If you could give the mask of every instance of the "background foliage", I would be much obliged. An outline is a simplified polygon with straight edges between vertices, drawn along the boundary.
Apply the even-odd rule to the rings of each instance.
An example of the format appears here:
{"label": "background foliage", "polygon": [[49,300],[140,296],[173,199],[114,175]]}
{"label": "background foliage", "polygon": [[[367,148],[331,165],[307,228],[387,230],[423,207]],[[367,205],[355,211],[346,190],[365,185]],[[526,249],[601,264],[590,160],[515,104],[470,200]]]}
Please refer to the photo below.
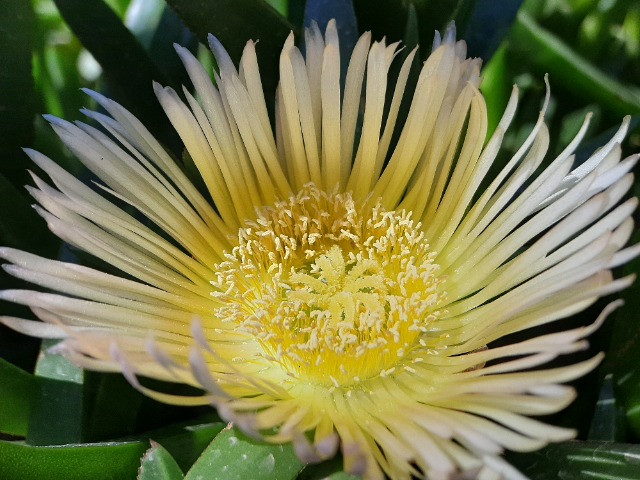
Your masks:
{"label": "background foliage", "polygon": [[[189,83],[171,44],[175,41],[195,52],[210,69],[214,63],[202,45],[209,31],[217,36],[237,61],[246,40],[259,38],[258,49],[265,90],[275,91],[277,60],[283,39],[293,30],[299,38],[306,22],[337,17],[344,45],[353,44],[359,33],[370,29],[375,39],[400,40],[407,46],[402,55],[419,43],[422,58],[427,56],[434,32],[455,19],[460,37],[468,41],[470,54],[486,59],[482,89],[487,99],[492,129],[496,125],[515,82],[520,86],[519,114],[505,141],[504,157],[508,158],[535,121],[545,92],[544,75],[548,73],[552,89],[547,119],[552,135],[551,154],[559,151],[577,131],[586,113],[593,112],[593,121],[577,161],[586,156],[609,137],[625,115],[632,115],[634,126],[624,146],[626,153],[640,150],[640,4],[634,0],[475,0],[314,0],[52,0],[3,0],[0,4],[0,104],[0,243],[48,256],[94,263],[61,245],[31,208],[31,200],[22,186],[30,181],[27,170],[33,168],[20,148],[33,147],[50,156],[79,177],[86,177],[80,166],[59,143],[40,115],[47,112],[68,119],[80,119],[79,108],[96,106],[79,88],[87,87],[104,92],[134,112],[179,159],[183,149],[152,94],[151,80],[177,87]],[[234,478],[295,479],[346,479],[339,458],[311,468],[300,464],[289,446],[267,446],[254,443],[220,421],[211,409],[174,408],[143,398],[119,376],[84,372],[46,350],[50,347],[2,328],[0,332],[0,478],[5,479],[128,479]],[[640,286],[638,282],[624,294],[626,304],[592,340],[593,349],[609,352],[606,363],[590,376],[577,382],[578,401],[552,421],[577,428],[580,440],[547,447],[538,453],[510,455],[510,460],[532,479],[640,478],[640,370],[637,359],[640,354]],[[14,305],[1,303],[2,314],[29,317],[31,313]],[[569,322],[585,324],[596,314],[602,303]],[[0,288],[18,288],[21,283],[0,272]],[[625,273],[639,270],[640,260],[625,267]],[[190,172],[189,160],[185,158],[183,167]]]}

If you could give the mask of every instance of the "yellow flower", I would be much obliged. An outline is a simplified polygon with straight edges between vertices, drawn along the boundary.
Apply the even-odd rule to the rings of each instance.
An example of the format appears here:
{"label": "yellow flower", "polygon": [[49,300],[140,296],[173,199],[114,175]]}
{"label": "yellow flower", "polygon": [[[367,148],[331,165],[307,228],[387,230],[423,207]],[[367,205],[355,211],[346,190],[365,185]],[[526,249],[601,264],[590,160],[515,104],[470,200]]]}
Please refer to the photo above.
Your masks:
{"label": "yellow flower", "polygon": [[[267,114],[253,43],[247,43],[238,71],[215,38],[210,43],[220,69],[215,86],[196,59],[184,48],[176,47],[195,88],[197,99],[185,89],[186,104],[172,89],[156,86],[157,96],[203,178],[208,193],[203,197],[145,127],[121,106],[94,92],[88,92],[110,115],[84,111],[100,128],[48,118],[63,143],[100,179],[99,187],[86,186],[39,152],[27,152],[55,186],[33,175],[36,187],[29,188],[51,230],[66,242],[122,270],[122,277],[5,248],[0,251],[10,274],[59,293],[7,290],[0,298],[30,306],[43,323],[5,317],[3,323],[33,336],[65,338],[60,350],[84,368],[123,372],[136,387],[159,400],[180,404],[209,404],[246,431],[271,442],[292,442],[303,461],[320,461],[342,451],[345,469],[370,479],[422,476],[439,480],[457,472],[523,477],[499,457],[505,448],[524,452],[575,436],[572,430],[550,426],[528,417],[558,412],[574,399],[574,390],[562,384],[595,368],[602,356],[564,367],[534,370],[557,356],[581,350],[615,303],[591,326],[494,346],[493,342],[518,332],[560,320],[629,285],[633,278],[614,279],[610,270],[640,253],[638,247],[623,248],[632,231],[636,199],[621,201],[631,185],[636,156],[621,160],[620,142],[627,130],[628,118],[607,144],[574,169],[572,153],[587,130],[588,118],[573,142],[544,168],[549,138],[543,111],[527,140],[492,182],[485,182],[517,105],[515,88],[499,127],[485,145],[488,112],[479,87],[480,60],[466,58],[465,42],[456,41],[453,27],[436,40],[413,92],[404,91],[415,51],[403,62],[388,106],[389,69],[399,46],[360,37],[349,63],[345,88],[341,93],[338,36],[333,22],[323,36],[316,26],[307,31],[305,57],[288,38],[281,55],[274,130]],[[138,375],[202,387],[202,397],[179,397],[151,391],[138,382]],[[409,114],[399,122],[401,99],[411,98]]]}

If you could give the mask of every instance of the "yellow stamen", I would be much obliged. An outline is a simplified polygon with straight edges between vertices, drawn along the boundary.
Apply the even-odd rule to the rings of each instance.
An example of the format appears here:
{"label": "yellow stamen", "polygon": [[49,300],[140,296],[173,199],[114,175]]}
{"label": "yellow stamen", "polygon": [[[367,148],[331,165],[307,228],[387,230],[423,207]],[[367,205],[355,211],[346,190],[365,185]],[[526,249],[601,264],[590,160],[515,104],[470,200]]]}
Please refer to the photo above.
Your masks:
{"label": "yellow stamen", "polygon": [[377,376],[385,376],[412,360],[408,358],[412,350],[420,347],[419,337],[439,315],[438,307],[444,298],[443,281],[437,277],[439,266],[432,261],[435,255],[429,248],[420,224],[413,221],[410,212],[393,212],[385,210],[379,203],[356,202],[350,193],[326,193],[310,183],[296,195],[259,211],[257,219],[240,230],[238,246],[227,256],[228,260],[213,268],[219,274],[214,295],[223,300],[215,315],[237,324],[239,330],[246,332],[259,343],[266,359],[279,365],[289,376],[312,384],[343,387]]}

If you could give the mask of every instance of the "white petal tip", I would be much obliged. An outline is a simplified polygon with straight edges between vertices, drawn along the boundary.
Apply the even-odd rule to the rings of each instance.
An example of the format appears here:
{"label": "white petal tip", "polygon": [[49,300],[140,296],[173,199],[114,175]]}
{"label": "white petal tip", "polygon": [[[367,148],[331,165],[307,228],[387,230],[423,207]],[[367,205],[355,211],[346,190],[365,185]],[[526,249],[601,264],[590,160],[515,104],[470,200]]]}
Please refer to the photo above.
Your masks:
{"label": "white petal tip", "polygon": [[327,437],[316,444],[316,448],[321,457],[324,459],[332,458],[336,453],[338,449],[340,441],[338,435],[332,434]]}
{"label": "white petal tip", "polygon": [[445,34],[443,41],[443,43],[447,44],[451,44],[455,43],[456,39],[457,31],[455,23],[455,21],[451,21],[448,25],[446,29]]}

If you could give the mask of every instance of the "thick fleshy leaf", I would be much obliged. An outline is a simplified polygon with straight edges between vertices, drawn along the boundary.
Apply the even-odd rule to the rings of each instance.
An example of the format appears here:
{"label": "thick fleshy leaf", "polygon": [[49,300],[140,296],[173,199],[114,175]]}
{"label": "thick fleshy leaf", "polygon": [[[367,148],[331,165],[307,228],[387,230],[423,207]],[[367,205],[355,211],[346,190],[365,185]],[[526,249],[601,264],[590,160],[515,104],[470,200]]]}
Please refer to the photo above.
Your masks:
{"label": "thick fleshy leaf", "polygon": [[159,444],[152,441],[150,449],[145,453],[141,463],[138,475],[138,480],[179,480],[184,477],[183,473],[175,460],[167,450]]}
{"label": "thick fleshy leaf", "polygon": [[0,71],[0,172],[15,185],[22,185],[28,177],[26,171],[27,160],[20,149],[31,145],[33,139],[35,107],[35,92],[31,69],[32,41],[34,18],[31,2],[22,0],[6,0],[2,2],[0,21],[0,56],[3,65]]}
{"label": "thick fleshy leaf", "polygon": [[483,2],[480,7],[474,8],[467,23],[464,27],[464,38],[467,42],[469,56],[482,58],[485,62],[488,61],[499,47],[503,40],[509,32],[518,12],[518,11],[524,0],[505,0],[498,2]]}
{"label": "thick fleshy leaf", "polygon": [[637,363],[633,366],[629,366],[626,372],[620,377],[616,377],[618,390],[620,391],[619,396],[625,410],[626,418],[630,429],[634,432],[636,436],[640,436],[640,368]]}
{"label": "thick fleshy leaf", "polygon": [[259,40],[257,50],[266,101],[274,98],[275,92],[279,56],[284,42],[289,32],[297,30],[287,20],[263,0],[221,0],[215,1],[167,0],[167,4],[177,13],[187,27],[193,31],[202,43],[207,44],[209,34],[215,35],[227,50],[234,62],[238,62],[247,40]]}
{"label": "thick fleshy leaf", "polygon": [[543,449],[536,452],[524,454],[510,454],[508,458],[522,473],[532,480],[546,480],[554,478],[561,478],[565,480],[583,480],[587,478],[602,480],[637,480],[640,469],[640,445],[605,442],[580,442],[576,441],[550,445]]}
{"label": "thick fleshy leaf", "polygon": [[576,97],[589,98],[605,106],[612,112],[620,116],[640,112],[640,96],[609,76],[605,74],[576,53],[564,42],[551,32],[542,27],[530,16],[524,12],[520,12],[512,30],[512,44],[518,47],[517,53],[527,59],[528,63],[537,69],[540,74],[548,73],[554,84],[564,84],[574,92]]}
{"label": "thick fleshy leaf", "polygon": [[345,472],[337,472],[326,478],[329,480],[357,480],[361,477],[354,476]]}
{"label": "thick fleshy leaf", "polygon": [[185,476],[185,480],[195,480],[199,478],[205,478],[209,480],[243,480],[249,478],[253,480],[271,480],[276,478],[280,480],[295,479],[304,466],[296,456],[291,445],[274,445],[259,443],[251,440],[229,425],[219,434],[215,438]]}
{"label": "thick fleshy leaf", "polygon": [[[86,409],[83,440],[93,442],[134,435],[138,432],[153,430],[178,422],[183,422],[200,415],[203,410],[209,414],[210,409],[205,407],[183,407],[170,405],[156,401],[144,395],[130,385],[121,374],[113,374],[85,371],[84,389]],[[145,380],[147,385],[154,385],[160,389],[172,394],[194,394],[193,389],[184,385],[172,384],[166,384]],[[195,461],[194,457],[189,465]]]}
{"label": "thick fleshy leaf", "polygon": [[175,50],[174,45],[176,43],[186,48],[195,54],[198,49],[198,41],[196,36],[188,29],[184,25],[175,12],[165,5],[163,12],[148,49],[149,54],[155,63],[160,66],[163,72],[173,85],[189,85],[189,78],[186,70]]}
{"label": "thick fleshy leaf", "polygon": [[225,426],[221,422],[167,428],[160,431],[147,433],[128,441],[124,441],[84,444],[74,444],[54,447],[40,446],[30,446],[20,442],[0,441],[0,479],[36,480],[49,479],[82,480],[90,479],[95,480],[132,479],[136,478],[141,458],[149,448],[149,437],[162,444],[182,469],[187,468],[211,441]]}
{"label": "thick fleshy leaf", "polygon": [[106,374],[86,372],[86,381],[85,394],[87,401],[88,409],[86,417],[86,440],[95,441],[126,435],[130,435],[134,433],[138,415],[142,401],[142,396],[128,384],[122,376],[117,374]]}
{"label": "thick fleshy leaf", "polygon": [[69,445],[52,447],[40,446],[41,447],[29,446],[19,442],[10,442],[0,441],[0,478],[5,479],[35,480],[50,479],[81,480],[91,479],[95,480],[134,479],[138,469],[140,459],[149,445],[142,442],[114,442],[99,444]]}
{"label": "thick fleshy leaf", "polygon": [[588,436],[588,440],[597,441],[622,442],[625,438],[625,425],[624,410],[621,405],[614,392],[613,375],[609,374],[605,376],[598,401],[592,418]]}
{"label": "thick fleshy leaf", "polygon": [[26,436],[28,430],[29,418],[31,411],[32,401],[38,390],[37,383],[32,375],[12,365],[0,358],[0,432],[18,436]]}
{"label": "thick fleshy leaf", "polygon": [[497,127],[508,102],[512,89],[512,76],[509,70],[509,64],[507,56],[507,48],[503,45],[495,52],[490,61],[485,64],[481,89],[487,103],[488,123],[488,130],[487,139],[491,136]]}
{"label": "thick fleshy leaf", "polygon": [[132,0],[126,13],[125,20],[125,24],[138,40],[145,49],[149,49],[158,29],[166,5],[163,0]]}
{"label": "thick fleshy leaf", "polygon": [[33,399],[27,441],[31,445],[58,445],[83,441],[84,399],[82,384],[83,380],[83,373],[81,369],[62,356],[50,352],[50,349],[57,341],[43,340],[41,351],[36,364],[35,372],[39,389]]}
{"label": "thick fleshy leaf", "polygon": [[156,134],[167,145],[174,146],[176,136],[153,93],[152,82],[169,83],[165,77],[130,31],[125,27],[118,16],[101,0],[54,0],[61,14],[72,30],[100,64],[103,70],[103,74],[108,83],[110,97],[122,104],[138,117],[152,133]]}
{"label": "thick fleshy leaf", "polygon": [[189,85],[188,76],[183,65],[172,44],[176,43],[188,49],[193,53],[197,52],[198,43],[194,34],[184,26],[173,10],[169,9],[164,0],[137,0],[132,2],[127,12],[125,23],[144,47],[152,60],[173,85]]}
{"label": "thick fleshy leaf", "polygon": [[[605,368],[613,374],[616,390],[616,395],[625,410],[628,424],[636,436],[640,437],[640,366],[638,362],[638,352],[640,352],[640,330],[638,326],[638,313],[640,309],[640,282],[637,281],[623,293],[624,305],[616,314],[613,325],[613,332],[610,350],[613,354],[609,355]],[[624,267],[624,274],[637,273],[640,269],[640,259],[636,259]],[[640,231],[631,238],[633,243],[640,241]],[[640,184],[637,183],[634,189],[634,195],[640,195]]]}
{"label": "thick fleshy leaf", "polygon": [[[31,202],[26,192],[20,188],[28,179],[27,167],[30,163],[20,148],[32,145],[34,131],[35,95],[31,61],[33,44],[34,26],[32,3],[19,0],[8,0],[2,4],[2,15],[0,15],[0,56],[4,65],[12,68],[0,68],[0,205],[5,206],[0,224],[0,244],[15,247],[24,248],[43,255],[55,255],[59,241],[47,230],[46,226],[31,207]],[[7,357],[16,358],[23,357],[19,350],[32,351],[33,343],[24,349],[9,347],[17,353],[6,353]],[[0,282],[0,288],[6,288],[16,284],[2,275]],[[0,328],[3,337],[0,341],[0,347],[6,342],[4,328]],[[10,307],[2,310],[4,314],[11,314]]]}
{"label": "thick fleshy leaf", "polygon": [[59,342],[56,340],[43,340],[40,354],[37,361],[35,371],[36,376],[65,381],[78,384],[83,384],[83,370],[79,367],[60,354],[52,353],[51,349]]}
{"label": "thick fleshy leaf", "polygon": [[40,378],[38,382],[39,389],[32,400],[32,407],[27,438],[28,445],[59,445],[82,442],[83,414],[83,393],[82,384],[45,378]]}
{"label": "thick fleshy leaf", "polygon": [[335,457],[314,465],[307,466],[298,477],[297,480],[360,480],[361,476],[352,475],[343,471],[343,460],[342,456],[338,455]]}
{"label": "thick fleshy leaf", "polygon": [[183,471],[187,471],[197,460],[200,455],[216,436],[225,428],[225,424],[221,422],[214,422],[212,423],[187,423],[180,427],[171,426],[157,431],[157,433],[151,433],[146,436],[162,444],[165,449],[169,452]]}
{"label": "thick fleshy leaf", "polygon": [[[69,34],[69,29],[52,2],[45,2],[41,0],[32,2],[36,7],[36,22],[34,31],[33,62],[34,79],[36,91],[39,95],[38,104],[39,113],[47,113],[66,118],[77,115],[77,110],[86,105],[86,97],[80,90],[86,83],[88,78],[95,79],[99,72],[96,68],[94,61],[87,55],[81,44],[76,38]],[[39,126],[44,123],[40,117],[36,115],[36,142],[34,146],[41,147],[42,141]]]}

